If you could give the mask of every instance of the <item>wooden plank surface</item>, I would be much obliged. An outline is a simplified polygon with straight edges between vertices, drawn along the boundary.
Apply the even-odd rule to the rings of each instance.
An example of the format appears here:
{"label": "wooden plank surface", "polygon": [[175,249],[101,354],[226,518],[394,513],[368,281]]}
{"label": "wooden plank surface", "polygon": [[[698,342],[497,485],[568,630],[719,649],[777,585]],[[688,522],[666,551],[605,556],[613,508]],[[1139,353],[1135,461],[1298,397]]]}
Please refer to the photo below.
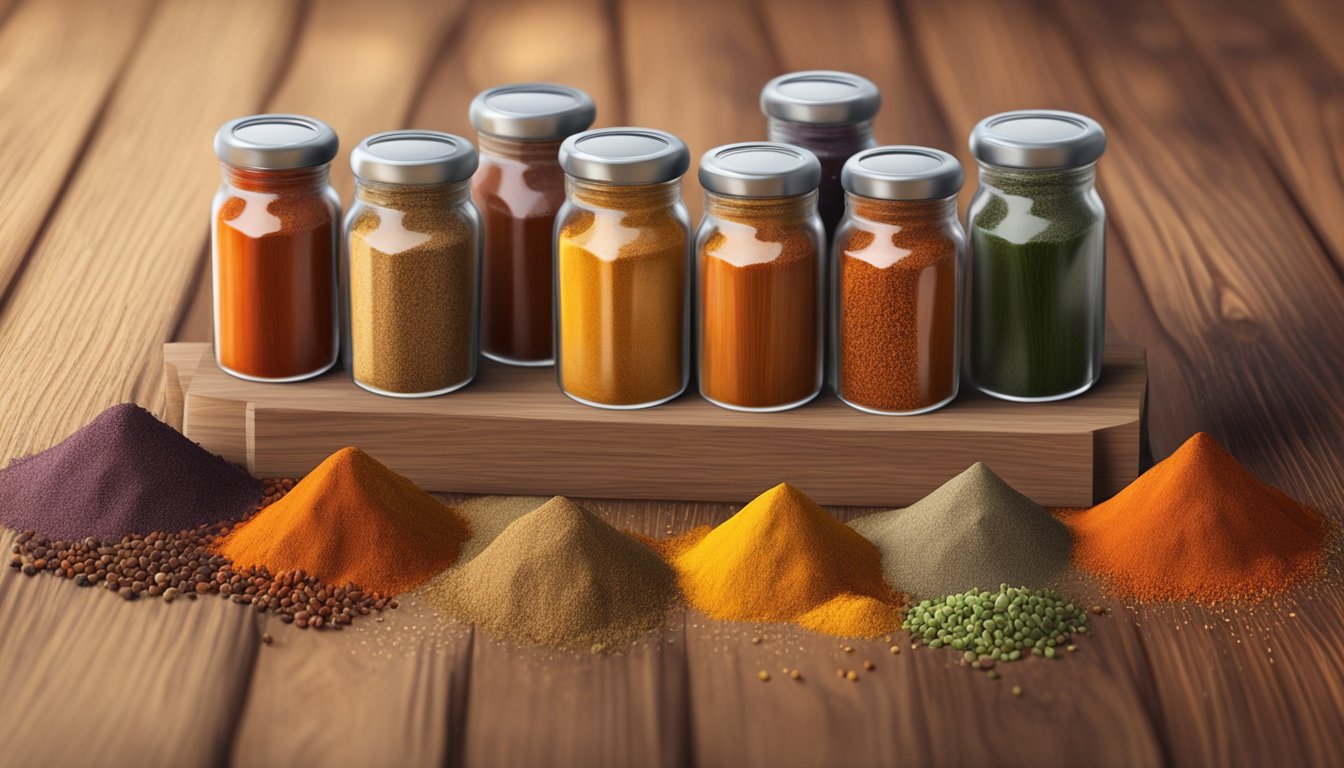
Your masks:
{"label": "wooden plank surface", "polygon": [[[1253,130],[1271,167],[1289,189],[1295,201],[1328,248],[1340,269],[1344,269],[1344,158],[1344,73],[1335,71],[1302,28],[1281,8],[1252,0],[1201,0],[1171,4],[1170,8],[1245,124]],[[1344,48],[1344,39],[1336,38],[1334,48]]]}
{"label": "wooden plank surface", "polygon": [[[278,640],[260,656],[249,686],[244,713],[232,745],[232,761],[238,766],[439,766],[461,752],[465,697],[472,640],[471,628],[448,625],[425,605],[409,599],[403,609],[388,614],[383,622],[367,622],[335,637],[297,630],[267,616],[260,624]],[[294,40],[292,59],[263,108],[268,111],[310,114],[329,122],[341,138],[341,151],[332,164],[332,181],[344,201],[354,193],[348,151],[366,135],[407,126],[409,114],[424,94],[429,64],[459,26],[464,2],[423,3],[412,0],[383,0],[373,13],[367,1],[325,0],[311,5]],[[354,723],[397,744],[395,750],[375,739],[352,740],[346,735]],[[186,317],[211,311],[208,300],[190,303]],[[351,681],[360,681],[352,697]],[[197,278],[208,286],[208,273]],[[185,319],[188,327],[201,321]]]}
{"label": "wooden plank surface", "polygon": [[[886,418],[858,412],[827,394],[805,407],[777,414],[745,414],[718,408],[692,393],[659,408],[618,413],[574,404],[557,390],[551,370],[482,364],[477,382],[448,398],[406,399],[378,397],[355,386],[344,371],[284,388],[235,379],[218,368],[203,344],[202,358],[185,397],[185,434],[208,449],[246,466],[257,476],[302,476],[343,446],[357,444],[423,487],[438,491],[477,493],[547,493],[614,498],[672,498],[745,502],[784,476],[826,504],[909,504],[976,461],[983,461],[1028,496],[1051,506],[1084,506],[1108,497],[1138,475],[1140,425],[1146,382],[1140,351],[1131,347],[1112,347],[1100,383],[1088,395],[1057,403],[1019,405],[968,392],[947,408],[917,419]],[[1093,447],[1104,436],[1104,452]]]}
{"label": "wooden plank surface", "polygon": [[[456,5],[431,9],[417,28],[386,27],[352,2],[122,3],[113,17],[81,0],[0,0],[0,165],[6,172],[0,260],[0,461],[47,446],[113,401],[162,402],[158,345],[172,337],[207,340],[210,320],[203,208],[218,180],[207,140],[222,119],[271,107],[307,110],[338,123],[348,149],[356,134],[407,123],[468,133],[464,107],[476,89],[505,80],[553,78],[585,87],[599,99],[599,124],[645,123],[686,137],[694,152],[764,133],[755,98],[762,82],[788,67],[849,67],[877,79],[887,99],[877,125],[879,140],[942,145],[966,161],[965,134],[978,118],[1001,109],[1055,105],[1099,116],[1111,134],[1099,181],[1109,209],[1108,329],[1149,349],[1151,432],[1159,458],[1197,428],[1212,432],[1258,474],[1339,518],[1344,502],[1344,418],[1334,388],[1344,377],[1344,347],[1331,343],[1344,310],[1339,243],[1339,83],[1344,74],[1344,10],[1331,0],[1236,3],[922,0],[663,4],[594,0],[563,10],[537,0],[472,5],[460,24],[447,22]],[[765,631],[687,618],[658,653],[597,666],[479,641],[463,628],[426,629],[415,605],[360,634],[277,633],[276,645],[258,649],[253,615],[225,602],[126,605],[102,591],[0,574],[1,763],[69,764],[95,753],[103,764],[299,763],[762,764],[1334,764],[1344,752],[1344,599],[1336,586],[1253,612],[1118,606],[1068,663],[1017,665],[994,685],[932,651],[881,657],[872,676],[840,688],[831,665],[844,657],[829,639]],[[726,505],[615,501],[602,512],[666,533],[726,516]],[[794,689],[755,680],[760,665],[799,666],[806,679]],[[367,715],[372,730],[300,720],[296,707],[349,724]],[[136,684],[106,686],[114,667]],[[693,213],[700,199],[692,176],[685,186]],[[86,736],[56,742],[48,727]],[[1011,698],[1004,683],[1024,686],[1024,699]]]}
{"label": "wooden plank surface", "polygon": [[[0,762],[9,765],[53,766],[97,763],[104,766],[215,766],[223,763],[247,687],[250,669],[260,643],[252,613],[216,596],[167,604],[160,600],[127,601],[101,587],[77,588],[71,581],[44,574],[29,578],[7,569],[0,579],[0,674],[5,694],[0,699]],[[16,534],[0,529],[0,550],[8,555]]]}
{"label": "wooden plank surface", "polygon": [[0,100],[13,114],[22,114],[25,119],[0,121],[0,168],[8,182],[0,187],[0,261],[0,297],[4,296],[84,152],[85,145],[111,95],[125,62],[133,53],[150,17],[151,0],[134,0],[114,6],[95,0],[68,0],[15,2],[0,9],[5,25],[0,30]]}
{"label": "wooden plank surface", "polygon": [[[1306,329],[1328,327],[1344,306],[1340,282],[1298,211],[1231,107],[1196,60],[1189,43],[1164,9],[1152,3],[1118,5],[1023,3],[1010,10],[991,3],[911,3],[924,41],[956,34],[982,54],[978,67],[956,58],[947,48],[924,46],[937,94],[963,131],[984,113],[1026,104],[1047,104],[1095,114],[1106,124],[1112,142],[1099,172],[1112,223],[1110,300],[1116,323],[1128,337],[1148,346],[1153,372],[1150,386],[1154,450],[1163,456],[1195,429],[1212,432],[1263,477],[1310,497],[1303,486],[1323,489],[1318,502],[1334,510],[1342,494],[1328,463],[1340,460],[1341,409],[1320,405],[1343,360],[1337,350],[1319,348]],[[1254,635],[1240,620],[1193,609],[1148,608],[1133,613],[1157,687],[1149,706],[1160,714],[1170,759],[1179,764],[1319,763],[1344,748],[1339,730],[1324,726],[1339,710],[1337,669],[1324,668],[1322,681],[1303,687],[1295,674],[1270,669],[1264,654],[1235,639]],[[1286,697],[1303,706],[1302,719],[1277,718],[1270,729],[1243,726],[1267,701],[1283,702]],[[1335,654],[1305,633],[1292,633],[1289,642],[1303,658],[1330,658]],[[1338,622],[1334,601],[1321,600],[1297,610],[1324,623]],[[985,80],[985,67],[1011,67],[1020,75],[1009,82]],[[1295,254],[1292,270],[1257,256],[1266,252]],[[1190,625],[1219,627],[1231,619],[1231,633],[1189,631]],[[1313,370],[1305,379],[1292,371]]]}
{"label": "wooden plank surface", "polygon": [[282,59],[297,6],[271,2],[205,3],[171,0],[160,5],[88,148],[19,281],[0,308],[0,360],[24,360],[23,364],[0,364],[0,385],[9,412],[24,415],[0,436],[0,462],[48,446],[113,403],[140,396],[157,408],[158,370],[149,389],[135,389],[145,371],[159,368],[159,351],[176,324],[177,308],[198,262],[205,224],[202,212],[218,183],[217,167],[201,157],[212,133],[225,118],[256,110],[265,87]]}

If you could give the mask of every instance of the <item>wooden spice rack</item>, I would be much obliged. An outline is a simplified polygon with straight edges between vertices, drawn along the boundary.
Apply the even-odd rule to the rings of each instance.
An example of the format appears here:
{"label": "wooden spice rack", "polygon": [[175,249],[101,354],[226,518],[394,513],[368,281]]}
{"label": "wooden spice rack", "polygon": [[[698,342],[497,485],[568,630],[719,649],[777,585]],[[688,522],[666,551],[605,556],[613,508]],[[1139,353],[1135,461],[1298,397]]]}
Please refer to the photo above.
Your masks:
{"label": "wooden spice rack", "polygon": [[173,343],[164,350],[170,421],[194,441],[262,476],[302,476],[343,445],[357,446],[432,491],[743,502],[781,481],[789,481],[825,505],[900,506],[915,501],[978,460],[1040,504],[1084,507],[1112,495],[1138,475],[1145,432],[1146,365],[1141,347],[1110,345],[1100,384],[1084,396],[1049,404],[1009,404],[967,389],[947,409],[916,417],[886,417],[860,413],[827,394],[801,409],[775,414],[736,413],[711,405],[692,392],[664,406],[640,411],[604,411],[574,403],[557,390],[553,369],[515,368],[484,362],[477,381],[462,391],[438,398],[404,400],[381,397],[357,388],[343,371],[298,384],[260,384],[235,379],[218,369],[208,344]]}

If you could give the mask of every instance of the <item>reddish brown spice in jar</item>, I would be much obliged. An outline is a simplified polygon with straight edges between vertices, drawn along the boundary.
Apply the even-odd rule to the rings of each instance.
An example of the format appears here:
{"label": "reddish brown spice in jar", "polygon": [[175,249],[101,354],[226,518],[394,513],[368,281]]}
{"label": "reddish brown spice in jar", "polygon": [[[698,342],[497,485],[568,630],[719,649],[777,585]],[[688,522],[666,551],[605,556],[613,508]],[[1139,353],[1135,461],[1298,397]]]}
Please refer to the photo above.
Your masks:
{"label": "reddish brown spice in jar", "polygon": [[721,405],[748,409],[785,408],[806,401],[820,390],[822,378],[820,306],[821,278],[818,233],[809,227],[807,215],[816,195],[800,199],[732,200],[707,194],[707,214],[718,221],[701,244],[699,255],[700,390],[703,396]]}
{"label": "reddish brown spice in jar", "polygon": [[484,256],[482,267],[481,350],[491,358],[511,363],[544,364],[553,361],[553,251],[555,216],[565,197],[564,176],[557,159],[559,142],[507,142],[482,134],[478,138],[481,150],[481,165],[473,184],[473,197],[483,217]]}
{"label": "reddish brown spice in jar", "polygon": [[339,218],[339,204],[327,184],[327,166],[285,171],[255,171],[225,166],[226,183],[217,202],[214,223],[215,344],[218,363],[231,373],[251,378],[278,380],[307,377],[324,371],[335,362],[338,346],[336,326],[336,224]]}
{"label": "reddish brown spice in jar", "polygon": [[837,276],[836,320],[839,394],[848,403],[870,410],[899,413],[917,412],[934,408],[954,396],[957,388],[957,261],[961,245],[955,227],[955,199],[927,201],[883,201],[849,195],[850,214],[840,232],[835,253]]}

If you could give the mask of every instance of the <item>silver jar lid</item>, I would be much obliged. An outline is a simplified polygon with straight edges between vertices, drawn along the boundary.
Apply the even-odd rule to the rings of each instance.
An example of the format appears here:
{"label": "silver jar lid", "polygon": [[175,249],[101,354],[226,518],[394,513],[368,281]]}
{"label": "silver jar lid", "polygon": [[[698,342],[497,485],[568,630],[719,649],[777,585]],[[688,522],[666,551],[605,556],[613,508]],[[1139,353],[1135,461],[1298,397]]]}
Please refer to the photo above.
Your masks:
{"label": "silver jar lid", "polygon": [[330,162],[338,152],[339,141],[333,129],[324,122],[305,116],[290,114],[263,114],[234,119],[222,125],[215,135],[214,148],[220,160],[232,166],[260,170],[287,170],[319,166]]}
{"label": "silver jar lid", "polygon": [[474,174],[478,165],[477,151],[470,141],[452,134],[432,131],[403,130],[378,133],[365,138],[352,150],[350,160],[353,173],[362,180],[392,184],[419,185],[438,184],[466,180]]}
{"label": "silver jar lid", "polygon": [[716,194],[752,198],[767,198],[803,195],[817,189],[821,178],[821,166],[815,155],[805,149],[781,143],[767,142],[745,142],[721,146],[705,152],[700,162],[698,176],[703,189]]}
{"label": "silver jar lid", "polygon": [[559,161],[566,174],[585,180],[613,184],[648,184],[666,182],[682,177],[689,166],[689,150],[683,141],[669,133],[653,129],[626,127],[618,127],[585,131],[566,138],[559,149]]}
{"label": "silver jar lid", "polygon": [[591,97],[580,89],[549,83],[522,83],[500,86],[483,91],[473,99],[469,111],[471,123],[480,132],[501,138],[528,141],[556,141],[589,128],[596,116],[596,107]]}
{"label": "silver jar lid", "polygon": [[1107,146],[1105,132],[1098,122],[1081,114],[1052,110],[1022,110],[993,115],[979,122],[971,133],[969,143],[971,151],[978,160],[992,165],[1019,169],[1038,170],[1081,167],[1098,161]]}
{"label": "silver jar lid", "polygon": [[963,169],[957,159],[946,151],[916,146],[885,146],[865,150],[850,157],[843,167],[841,174],[842,187],[848,192],[865,197],[883,200],[904,201],[943,199],[957,194],[961,189],[964,179]]}
{"label": "silver jar lid", "polygon": [[878,112],[881,102],[880,92],[872,81],[854,74],[836,71],[813,70],[785,74],[770,80],[762,90],[760,98],[761,109],[767,116],[787,121],[812,124],[839,124],[860,122],[872,119]]}

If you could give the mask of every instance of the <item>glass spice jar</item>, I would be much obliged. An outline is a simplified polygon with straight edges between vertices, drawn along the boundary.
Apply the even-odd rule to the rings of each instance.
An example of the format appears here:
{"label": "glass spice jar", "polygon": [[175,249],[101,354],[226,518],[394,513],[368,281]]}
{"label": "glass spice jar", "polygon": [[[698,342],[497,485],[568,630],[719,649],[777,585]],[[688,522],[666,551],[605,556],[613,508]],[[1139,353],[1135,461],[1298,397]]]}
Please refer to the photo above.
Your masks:
{"label": "glass spice jar", "polygon": [[780,411],[800,406],[817,396],[823,384],[824,286],[823,259],[824,235],[817,209],[817,187],[822,174],[818,159],[805,149],[777,143],[739,143],[706,151],[699,166],[699,179],[705,191],[705,212],[695,240],[697,300],[695,314],[699,356],[699,389],[704,398],[721,407],[746,411]]}
{"label": "glass spice jar", "polygon": [[546,83],[527,83],[501,86],[481,92],[472,102],[469,115],[478,135],[480,166],[473,180],[473,198],[483,217],[484,254],[482,267],[481,350],[487,358],[513,365],[539,366],[553,364],[553,244],[555,216],[564,199],[564,174],[557,159],[561,140],[590,126],[596,114],[593,100],[580,89]]}
{"label": "glass spice jar", "polygon": [[844,212],[844,194],[839,177],[844,164],[854,153],[875,146],[872,125],[881,104],[880,92],[874,83],[858,75],[836,71],[814,70],[790,73],[774,78],[763,88],[760,99],[761,108],[767,118],[767,136],[770,141],[790,144],[807,149],[817,156],[822,168],[819,190],[819,210],[829,244]]}
{"label": "glass spice jar", "polygon": [[329,182],[329,168],[339,146],[336,134],[326,123],[300,115],[268,114],[235,119],[224,124],[215,135],[214,148],[222,164],[223,182],[212,205],[212,255],[214,350],[219,368],[240,379],[269,382],[292,382],[317,376],[334,366],[339,354],[337,283],[340,201]]}
{"label": "glass spice jar", "polygon": [[390,131],[365,138],[351,153],[351,166],[356,178],[355,201],[345,221],[346,253],[344,269],[348,324],[348,352],[354,383],[367,390],[392,397],[428,397],[452,392],[470,383],[477,371],[479,280],[481,253],[481,219],[470,197],[470,182],[478,163],[476,150],[467,140],[451,134],[426,131]]}
{"label": "glass spice jar", "polygon": [[673,399],[685,391],[689,376],[689,220],[680,192],[680,179],[690,163],[686,144],[667,132],[638,128],[609,128],[579,133],[563,141],[558,158],[566,174],[567,199],[557,216],[555,260],[557,376],[562,392],[581,403],[603,408],[626,409],[650,407]]}
{"label": "glass spice jar", "polygon": [[1054,111],[1021,111],[998,114],[981,121],[972,132],[969,145],[980,166],[980,185],[967,214],[971,251],[969,267],[969,378],[976,387],[992,396],[1015,401],[1051,401],[1075,396],[1089,390],[1100,377],[1104,350],[1105,312],[1105,210],[1095,186],[1096,164],[1106,148],[1105,132],[1097,122],[1080,114]]}
{"label": "glass spice jar", "polygon": [[860,410],[878,414],[912,415],[939,409],[956,398],[959,382],[959,323],[966,240],[957,216],[956,197],[965,178],[959,161],[945,151],[911,146],[887,146],[861,152],[847,161],[841,177],[847,196],[847,212],[836,234],[833,260],[834,381],[839,399]]}

